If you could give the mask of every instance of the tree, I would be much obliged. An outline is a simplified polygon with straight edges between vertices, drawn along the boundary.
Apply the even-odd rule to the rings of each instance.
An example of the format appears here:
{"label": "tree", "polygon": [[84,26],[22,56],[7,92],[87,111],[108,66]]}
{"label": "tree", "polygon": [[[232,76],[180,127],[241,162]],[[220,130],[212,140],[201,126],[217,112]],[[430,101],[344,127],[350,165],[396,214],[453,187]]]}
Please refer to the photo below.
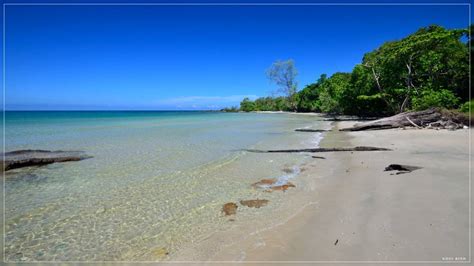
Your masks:
{"label": "tree", "polygon": [[[469,53],[473,48],[468,29],[446,29],[437,25],[427,26],[400,40],[386,42],[378,48],[365,54],[361,63],[355,66],[351,73],[336,73],[328,78],[324,75],[316,82],[306,86],[303,90],[297,93],[296,70],[293,60],[277,61],[267,71],[268,78],[277,85],[279,93],[284,93],[284,97],[267,97],[241,103],[248,110],[287,110],[305,112],[319,111],[328,113],[349,114],[364,116],[384,116],[409,110],[419,110],[431,107],[458,108],[460,104],[470,101],[469,58]],[[463,110],[473,105],[471,101],[463,105]],[[470,25],[471,31],[474,26]]]}
{"label": "tree", "polygon": [[465,100],[468,89],[468,50],[466,45],[462,43],[461,37],[466,35],[466,30],[450,30],[435,25],[420,29],[416,32],[398,41],[387,42],[377,49],[365,55],[362,64],[370,71],[378,92],[372,96],[381,98],[394,113],[404,111],[410,107],[412,99],[423,95],[423,90],[429,90],[438,91],[442,89],[448,89]]}
{"label": "tree", "polygon": [[298,93],[298,98],[297,108],[299,112],[316,112],[321,110],[320,107],[319,97],[321,88],[321,86],[327,78],[327,74],[322,74],[318,80],[314,83],[308,85],[300,91]]}
{"label": "tree", "polygon": [[282,61],[278,60],[272,64],[266,73],[270,81],[275,83],[278,86],[277,93],[282,93],[287,97],[290,107],[292,111],[297,111],[297,99],[296,95],[297,87],[297,82],[296,80],[297,72],[293,59],[288,59],[290,60]]}
{"label": "tree", "polygon": [[246,97],[246,98],[243,99],[240,104],[240,110],[244,111],[245,112],[255,111],[255,103],[250,100],[250,99]]}
{"label": "tree", "polygon": [[348,96],[347,92],[350,91],[351,87],[350,81],[351,75],[350,73],[345,73],[339,72],[334,74],[329,78],[322,82],[320,90],[319,97],[320,107],[321,111],[328,113],[344,113],[348,105],[353,104],[348,100]]}

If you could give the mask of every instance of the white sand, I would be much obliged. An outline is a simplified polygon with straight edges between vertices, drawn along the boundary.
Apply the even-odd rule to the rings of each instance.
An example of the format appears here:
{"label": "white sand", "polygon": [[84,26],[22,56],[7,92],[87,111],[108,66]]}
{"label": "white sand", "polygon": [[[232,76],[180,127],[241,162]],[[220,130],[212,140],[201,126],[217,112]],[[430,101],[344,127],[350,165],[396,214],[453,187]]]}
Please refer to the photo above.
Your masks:
{"label": "white sand", "polygon": [[[317,156],[326,156],[327,160],[315,159],[304,174],[313,178],[314,199],[318,204],[310,204],[290,219],[280,225],[264,231],[219,251],[211,260],[217,261],[236,261],[241,260],[249,262],[265,261],[269,262],[334,261],[344,262],[357,261],[426,261],[439,262],[456,259],[469,260],[469,134],[470,130],[445,131],[406,129],[341,133],[331,133],[323,141],[322,146],[375,146],[393,148],[392,152],[357,152],[321,153]],[[419,166],[424,168],[406,174],[396,175],[384,171],[384,167],[394,163]],[[341,122],[337,126],[345,127],[353,123]]]}

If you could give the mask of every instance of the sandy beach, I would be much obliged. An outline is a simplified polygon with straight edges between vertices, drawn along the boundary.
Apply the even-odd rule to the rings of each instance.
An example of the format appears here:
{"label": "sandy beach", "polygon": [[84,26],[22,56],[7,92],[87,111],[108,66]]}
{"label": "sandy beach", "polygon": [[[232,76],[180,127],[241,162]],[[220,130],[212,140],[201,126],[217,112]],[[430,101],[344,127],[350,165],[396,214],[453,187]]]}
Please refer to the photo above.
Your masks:
{"label": "sandy beach", "polygon": [[[452,131],[442,130],[393,129],[377,131],[345,132],[332,131],[328,133],[321,143],[321,147],[366,146],[388,147],[394,150],[389,152],[341,152],[314,154],[327,159],[316,159],[305,166],[305,171],[297,179],[305,182],[306,192],[311,191],[313,198],[291,217],[277,225],[258,231],[240,241],[221,249],[211,260],[216,261],[277,262],[396,262],[430,262],[469,261],[469,136],[473,129]],[[383,171],[389,164],[401,164],[422,167],[412,172],[396,175],[394,171]],[[337,122],[335,129],[351,126],[354,122]],[[289,194],[287,201],[292,200]]]}

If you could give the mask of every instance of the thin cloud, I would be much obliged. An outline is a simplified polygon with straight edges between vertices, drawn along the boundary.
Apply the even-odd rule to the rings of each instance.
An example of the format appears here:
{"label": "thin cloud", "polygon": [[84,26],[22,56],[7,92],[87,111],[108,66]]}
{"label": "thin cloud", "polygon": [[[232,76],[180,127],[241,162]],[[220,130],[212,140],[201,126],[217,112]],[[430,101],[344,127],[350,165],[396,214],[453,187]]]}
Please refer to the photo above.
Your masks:
{"label": "thin cloud", "polygon": [[255,95],[231,95],[229,96],[190,96],[171,98],[158,101],[156,104],[163,105],[173,105],[177,107],[181,107],[188,106],[194,107],[207,106],[205,107],[213,106],[217,107],[226,105],[231,104],[237,104],[245,98],[247,97],[253,100],[259,97]]}

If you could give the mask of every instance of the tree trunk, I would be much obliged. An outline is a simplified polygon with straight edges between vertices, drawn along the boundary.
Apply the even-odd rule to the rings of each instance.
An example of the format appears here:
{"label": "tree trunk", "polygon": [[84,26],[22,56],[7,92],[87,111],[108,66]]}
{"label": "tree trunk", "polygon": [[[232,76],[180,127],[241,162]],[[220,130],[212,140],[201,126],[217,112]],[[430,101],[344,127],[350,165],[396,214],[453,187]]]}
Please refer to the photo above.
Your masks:
{"label": "tree trunk", "polygon": [[411,63],[412,59],[410,56],[410,59],[408,63],[406,63],[406,65],[408,73],[406,82],[407,88],[407,94],[400,108],[400,112],[402,112],[406,109],[405,108],[408,103],[410,96],[412,85],[413,85],[412,80],[412,70]]}
{"label": "tree trunk", "polygon": [[409,126],[409,127],[413,126],[413,123],[417,125],[422,127],[434,122],[441,120],[443,116],[438,108],[432,108],[423,111],[413,112],[406,112],[398,114],[397,115],[368,122],[355,124],[353,127],[341,129],[339,130],[344,131],[352,131],[369,130],[384,129],[405,127]]}
{"label": "tree trunk", "polygon": [[272,150],[264,150],[246,149],[245,151],[257,153],[294,153],[307,152],[311,153],[322,152],[337,152],[358,151],[391,151],[391,149],[385,148],[374,147],[366,146],[356,146],[358,147],[342,148],[316,148],[298,149],[294,149]]}

